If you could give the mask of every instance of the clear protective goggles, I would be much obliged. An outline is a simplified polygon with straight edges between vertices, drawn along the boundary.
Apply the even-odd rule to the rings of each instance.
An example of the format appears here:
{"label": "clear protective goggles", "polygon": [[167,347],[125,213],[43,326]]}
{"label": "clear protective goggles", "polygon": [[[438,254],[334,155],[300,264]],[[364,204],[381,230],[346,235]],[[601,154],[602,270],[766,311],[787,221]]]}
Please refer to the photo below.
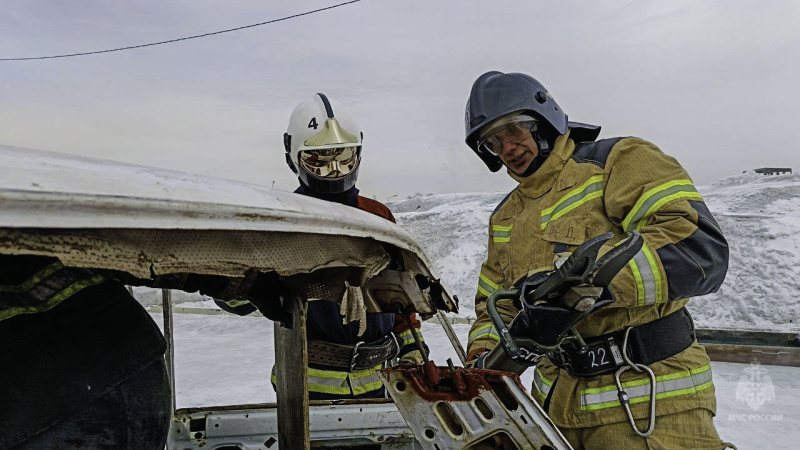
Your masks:
{"label": "clear protective goggles", "polygon": [[516,114],[503,117],[488,125],[479,135],[478,148],[489,152],[494,155],[498,156],[502,151],[504,142],[517,145],[532,137],[538,129],[538,122],[534,117],[524,114]]}
{"label": "clear protective goggles", "polygon": [[299,153],[299,160],[301,167],[311,174],[321,178],[330,178],[332,179],[344,177],[354,171],[358,165],[359,161],[359,147],[355,146],[342,147],[316,150],[304,150]]}

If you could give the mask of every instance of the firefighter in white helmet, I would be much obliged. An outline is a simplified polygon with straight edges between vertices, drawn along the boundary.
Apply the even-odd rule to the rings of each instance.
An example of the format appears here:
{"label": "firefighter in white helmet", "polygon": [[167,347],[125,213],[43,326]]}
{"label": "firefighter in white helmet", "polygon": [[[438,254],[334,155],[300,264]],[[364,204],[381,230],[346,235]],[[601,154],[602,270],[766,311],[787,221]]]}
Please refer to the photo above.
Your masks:
{"label": "firefighter in white helmet", "polygon": [[[401,314],[387,313],[366,314],[366,320],[344,323],[337,298],[310,300],[307,315],[307,332],[309,355],[309,399],[314,400],[385,397],[385,393],[377,374],[387,361],[396,356],[401,362],[422,363],[422,356],[410,329],[413,325],[418,331],[420,323],[412,313],[407,320]],[[288,129],[284,136],[285,161],[299,179],[300,186],[295,193],[358,208],[395,223],[394,217],[386,206],[374,200],[360,196],[356,184],[361,160],[363,133],[341,105],[331,100],[325,94],[319,93],[297,106],[291,114]],[[223,309],[240,314],[246,314],[255,310],[254,305],[243,302],[226,304],[217,302]],[[274,301],[272,307],[257,305],[268,316],[275,307]],[[419,332],[424,352],[429,351]],[[329,356],[338,354],[344,356],[338,360]],[[276,385],[275,370],[271,381]]]}

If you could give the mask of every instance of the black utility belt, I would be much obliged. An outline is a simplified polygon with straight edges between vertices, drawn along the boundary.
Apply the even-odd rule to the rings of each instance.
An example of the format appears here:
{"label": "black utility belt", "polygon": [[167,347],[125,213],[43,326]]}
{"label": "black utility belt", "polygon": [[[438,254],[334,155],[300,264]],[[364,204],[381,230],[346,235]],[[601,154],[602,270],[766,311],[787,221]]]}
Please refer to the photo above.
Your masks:
{"label": "black utility belt", "polygon": [[387,338],[380,342],[367,344],[360,342],[354,345],[348,345],[312,340],[308,340],[308,363],[322,365],[351,372],[357,370],[369,369],[397,356],[400,347],[392,332]]}
{"label": "black utility belt", "polygon": [[[612,333],[586,339],[588,350],[582,353],[572,346],[564,349],[548,358],[557,366],[566,370],[574,377],[592,377],[612,373],[620,367],[629,365],[623,356],[624,350],[632,363],[648,365],[671,357],[690,347],[695,340],[694,324],[688,310],[682,309],[657,320],[638,326]],[[628,332],[627,347],[622,347]]]}

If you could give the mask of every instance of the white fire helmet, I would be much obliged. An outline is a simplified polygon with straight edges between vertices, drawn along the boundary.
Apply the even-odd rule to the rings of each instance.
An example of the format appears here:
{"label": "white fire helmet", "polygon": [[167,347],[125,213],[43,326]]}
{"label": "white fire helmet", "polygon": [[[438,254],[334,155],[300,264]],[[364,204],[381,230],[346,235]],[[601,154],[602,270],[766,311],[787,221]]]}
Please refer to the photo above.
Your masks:
{"label": "white fire helmet", "polygon": [[324,193],[336,193],[346,191],[355,185],[359,169],[363,134],[354,121],[339,104],[328,99],[326,95],[318,93],[313,98],[302,103],[295,108],[291,115],[287,131],[284,135],[284,143],[287,163],[303,183],[313,190]]}

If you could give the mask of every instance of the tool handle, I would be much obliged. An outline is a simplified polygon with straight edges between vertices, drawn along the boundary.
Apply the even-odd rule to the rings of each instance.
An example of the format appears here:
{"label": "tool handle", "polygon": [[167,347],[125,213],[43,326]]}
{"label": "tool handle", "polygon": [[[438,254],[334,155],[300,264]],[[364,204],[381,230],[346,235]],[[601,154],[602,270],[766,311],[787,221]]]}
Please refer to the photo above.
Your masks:
{"label": "tool handle", "polygon": [[483,368],[488,369],[515,373],[520,376],[528,367],[517,363],[508,355],[502,345],[497,345],[484,357]]}
{"label": "tool handle", "polygon": [[519,349],[510,334],[507,326],[498,312],[496,305],[497,301],[504,299],[514,300],[518,298],[520,294],[520,289],[510,289],[508,290],[498,290],[493,292],[489,297],[487,301],[487,310],[495,328],[499,335],[501,345],[512,359],[519,357]]}

